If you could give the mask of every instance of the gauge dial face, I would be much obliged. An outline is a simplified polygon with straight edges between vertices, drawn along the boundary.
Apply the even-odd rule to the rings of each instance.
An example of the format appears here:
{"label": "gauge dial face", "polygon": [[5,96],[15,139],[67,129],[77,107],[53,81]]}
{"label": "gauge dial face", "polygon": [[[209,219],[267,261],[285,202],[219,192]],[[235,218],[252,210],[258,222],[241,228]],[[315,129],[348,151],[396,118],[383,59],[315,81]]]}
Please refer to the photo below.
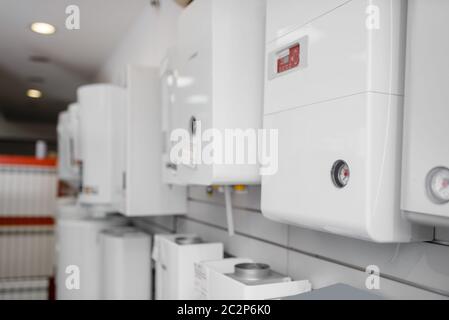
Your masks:
{"label": "gauge dial face", "polygon": [[430,197],[435,203],[442,204],[449,203],[449,169],[442,167],[438,167],[440,168],[435,168],[429,172],[427,179],[427,189]]}
{"label": "gauge dial face", "polygon": [[349,183],[350,175],[350,170],[348,165],[345,161],[341,160],[337,160],[334,164],[331,171],[331,177],[334,184],[337,188],[343,188]]}

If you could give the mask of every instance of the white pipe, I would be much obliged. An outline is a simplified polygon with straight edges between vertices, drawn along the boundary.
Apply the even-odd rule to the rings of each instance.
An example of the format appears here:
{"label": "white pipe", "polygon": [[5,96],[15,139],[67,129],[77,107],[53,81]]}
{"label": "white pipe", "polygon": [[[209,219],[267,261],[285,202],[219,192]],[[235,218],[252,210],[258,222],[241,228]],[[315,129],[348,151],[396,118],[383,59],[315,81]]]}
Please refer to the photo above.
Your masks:
{"label": "white pipe", "polygon": [[234,236],[235,232],[234,231],[233,212],[232,206],[231,191],[231,186],[224,186],[225,204],[226,208],[227,222],[228,229],[228,233],[230,237]]}

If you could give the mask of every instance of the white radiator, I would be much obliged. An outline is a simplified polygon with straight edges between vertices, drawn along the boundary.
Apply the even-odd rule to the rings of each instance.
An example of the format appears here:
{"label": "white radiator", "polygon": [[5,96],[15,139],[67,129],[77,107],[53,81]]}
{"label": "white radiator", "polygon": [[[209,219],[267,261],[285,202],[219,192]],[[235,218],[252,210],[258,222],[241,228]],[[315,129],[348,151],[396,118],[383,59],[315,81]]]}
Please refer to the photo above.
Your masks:
{"label": "white radiator", "polygon": [[50,159],[39,160],[29,157],[0,156],[0,299],[48,299],[48,279],[52,277],[54,272],[54,218],[56,209],[57,187],[56,162]]}

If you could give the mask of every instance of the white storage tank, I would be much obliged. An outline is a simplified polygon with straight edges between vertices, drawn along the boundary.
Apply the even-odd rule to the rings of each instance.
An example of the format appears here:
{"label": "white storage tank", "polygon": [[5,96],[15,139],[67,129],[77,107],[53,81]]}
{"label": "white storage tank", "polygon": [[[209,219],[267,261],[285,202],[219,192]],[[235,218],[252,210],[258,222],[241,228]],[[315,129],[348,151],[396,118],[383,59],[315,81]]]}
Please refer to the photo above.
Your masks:
{"label": "white storage tank", "polygon": [[262,211],[265,216],[286,223],[376,242],[404,242],[432,239],[431,230],[413,225],[403,217],[400,208],[401,162],[406,15],[406,0],[302,1],[285,1],[267,0],[267,28],[264,125],[265,129],[278,129],[279,137],[278,151],[279,167],[275,174],[264,176],[262,180]]}
{"label": "white storage tank", "polygon": [[153,258],[155,260],[156,274],[156,300],[195,300],[197,296],[195,289],[195,282],[194,263],[202,261],[223,259],[223,243],[210,243],[204,242],[199,236],[192,234],[177,234],[173,235],[169,235],[155,235],[154,239]]}
{"label": "white storage tank", "polygon": [[109,300],[150,300],[152,287],[151,284],[152,271],[151,256],[151,237],[148,235],[132,227],[118,227],[102,231],[100,235],[100,242],[103,266],[102,279],[102,299]]}
{"label": "white storage tank", "polygon": [[409,219],[423,224],[449,226],[449,148],[448,144],[449,130],[448,120],[449,116],[449,40],[449,1],[441,0],[430,0],[426,1],[410,0],[408,5],[407,58],[406,76],[403,169],[402,200],[402,208]]}
{"label": "white storage tank", "polygon": [[[224,140],[226,129],[234,133],[236,129],[253,131],[261,128],[262,122],[263,87],[263,63],[265,2],[258,0],[196,0],[185,9],[179,18],[175,82],[176,86],[173,128],[183,129],[188,136],[187,140],[176,137],[180,143],[180,149],[185,157],[178,169],[179,179],[186,184],[208,185],[253,184],[260,184],[259,167],[256,161],[227,161],[225,156],[230,154],[224,151],[224,144],[219,143]],[[248,147],[238,148],[234,146],[229,150],[242,150],[242,153],[250,153],[252,148]],[[210,156],[214,159],[203,157],[202,155]],[[256,141],[250,146],[255,147]]]}
{"label": "white storage tank", "polygon": [[123,88],[108,84],[93,84],[78,88],[78,99],[80,107],[80,123],[82,154],[82,192],[80,196],[80,202],[87,205],[94,205],[98,207],[103,207],[105,211],[112,211],[117,205],[123,192],[124,176],[122,171],[124,154],[120,150],[120,145],[124,143],[125,135],[124,130],[125,126],[123,120],[125,115],[126,93]]}
{"label": "white storage tank", "polygon": [[94,218],[84,217],[80,214],[81,217],[75,217],[72,212],[68,217],[60,216],[57,221],[56,232],[57,260],[56,295],[58,300],[97,300],[102,298],[102,256],[99,238],[101,231],[116,226],[122,226],[126,224],[126,220],[120,217],[100,218]]}

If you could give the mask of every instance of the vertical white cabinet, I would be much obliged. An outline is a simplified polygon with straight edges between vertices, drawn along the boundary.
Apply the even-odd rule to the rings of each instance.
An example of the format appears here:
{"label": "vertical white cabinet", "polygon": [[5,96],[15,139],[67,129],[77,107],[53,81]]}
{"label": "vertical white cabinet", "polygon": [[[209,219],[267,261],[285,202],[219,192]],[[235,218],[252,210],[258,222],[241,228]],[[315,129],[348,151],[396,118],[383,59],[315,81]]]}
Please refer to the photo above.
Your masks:
{"label": "vertical white cabinet", "polygon": [[120,154],[122,167],[120,171],[124,181],[121,191],[121,199],[117,210],[128,216],[140,216],[163,215],[184,214],[187,210],[187,194],[186,187],[181,186],[164,184],[161,160],[163,141],[161,133],[162,128],[161,121],[162,113],[160,91],[159,72],[157,68],[129,66],[127,73],[127,100],[125,113],[121,120],[125,126],[125,132]]}

